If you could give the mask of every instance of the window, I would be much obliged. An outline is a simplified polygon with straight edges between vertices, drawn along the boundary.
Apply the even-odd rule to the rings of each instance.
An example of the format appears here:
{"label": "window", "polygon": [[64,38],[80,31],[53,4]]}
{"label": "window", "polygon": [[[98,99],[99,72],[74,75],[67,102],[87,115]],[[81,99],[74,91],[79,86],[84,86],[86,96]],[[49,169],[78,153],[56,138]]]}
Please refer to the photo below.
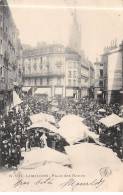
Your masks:
{"label": "window", "polygon": [[76,80],[74,80],[73,83],[74,86],[76,86]]}
{"label": "window", "polygon": [[30,79],[28,79],[28,85],[30,85]]}
{"label": "window", "polygon": [[61,48],[58,48],[58,51],[61,51]]}
{"label": "window", "polygon": [[40,59],[40,64],[42,64],[42,56]]}
{"label": "window", "polygon": [[73,76],[75,79],[76,77],[76,71],[72,72],[74,73]]}
{"label": "window", "polygon": [[71,86],[71,80],[69,78],[68,82],[68,86]]}
{"label": "window", "polygon": [[2,74],[2,68],[1,66],[0,70],[1,76]]}
{"label": "window", "polygon": [[35,85],[37,85],[37,79],[35,77]]}
{"label": "window", "polygon": [[40,85],[42,85],[42,78],[40,78]]}
{"label": "window", "polygon": [[33,67],[34,67],[34,70],[37,70],[37,64],[35,63]]}
{"label": "window", "polygon": [[61,70],[61,66],[57,66],[57,71],[60,72]]}
{"label": "window", "polygon": [[59,78],[57,78],[57,85],[61,85],[61,79]]}
{"label": "window", "polygon": [[71,78],[71,71],[68,71],[68,77]]}
{"label": "window", "polygon": [[70,61],[68,64],[68,68],[72,68],[72,65]]}
{"label": "window", "polygon": [[74,69],[76,69],[76,62],[74,62]]}
{"label": "window", "polygon": [[49,85],[49,78],[47,78],[47,85]]}
{"label": "window", "polygon": [[31,84],[33,84],[33,79],[31,79]]}
{"label": "window", "polygon": [[103,77],[103,70],[101,68],[100,73],[100,77]]}
{"label": "window", "polygon": [[99,81],[99,86],[102,87],[103,87],[103,81]]}

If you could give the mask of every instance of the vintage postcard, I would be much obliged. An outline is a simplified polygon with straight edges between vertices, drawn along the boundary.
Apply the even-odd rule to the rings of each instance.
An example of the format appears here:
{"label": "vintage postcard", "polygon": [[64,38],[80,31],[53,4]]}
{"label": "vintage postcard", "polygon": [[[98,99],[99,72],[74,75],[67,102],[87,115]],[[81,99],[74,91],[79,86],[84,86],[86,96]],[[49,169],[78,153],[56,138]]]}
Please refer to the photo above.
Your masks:
{"label": "vintage postcard", "polygon": [[58,0],[0,0],[0,192],[123,192],[123,83],[123,0]]}

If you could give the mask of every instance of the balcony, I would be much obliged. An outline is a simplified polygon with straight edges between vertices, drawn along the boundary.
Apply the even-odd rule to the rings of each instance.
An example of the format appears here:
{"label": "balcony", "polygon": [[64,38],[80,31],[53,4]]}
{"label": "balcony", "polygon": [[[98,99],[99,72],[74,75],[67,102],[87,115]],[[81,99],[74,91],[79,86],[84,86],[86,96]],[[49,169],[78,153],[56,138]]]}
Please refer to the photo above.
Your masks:
{"label": "balcony", "polygon": [[31,73],[29,74],[25,73],[24,76],[24,77],[28,77],[26,78],[31,77],[55,77],[53,76],[60,77],[64,77],[65,76],[65,72],[63,71],[46,71],[48,72],[41,71],[43,72],[38,73],[40,72],[35,73]]}

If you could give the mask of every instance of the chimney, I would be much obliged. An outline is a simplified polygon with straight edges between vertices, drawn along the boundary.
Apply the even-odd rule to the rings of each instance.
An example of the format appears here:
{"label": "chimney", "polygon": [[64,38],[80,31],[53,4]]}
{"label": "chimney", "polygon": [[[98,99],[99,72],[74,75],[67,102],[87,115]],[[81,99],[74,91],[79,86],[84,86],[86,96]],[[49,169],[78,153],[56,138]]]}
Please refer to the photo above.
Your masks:
{"label": "chimney", "polygon": [[117,39],[115,37],[115,46],[117,49]]}
{"label": "chimney", "polygon": [[115,48],[115,41],[113,39],[113,48]]}
{"label": "chimney", "polygon": [[114,47],[113,46],[113,41],[111,41],[111,45],[110,48]]}

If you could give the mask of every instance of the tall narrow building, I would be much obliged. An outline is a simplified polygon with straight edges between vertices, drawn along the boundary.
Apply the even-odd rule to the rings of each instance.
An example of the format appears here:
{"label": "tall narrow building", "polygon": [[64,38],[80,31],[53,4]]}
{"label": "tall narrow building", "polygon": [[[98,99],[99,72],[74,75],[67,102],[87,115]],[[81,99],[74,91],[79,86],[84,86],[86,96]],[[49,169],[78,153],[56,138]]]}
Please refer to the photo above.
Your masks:
{"label": "tall narrow building", "polygon": [[70,35],[68,47],[79,53],[80,53],[81,49],[81,27],[77,20],[77,18],[76,7],[74,10],[73,17],[73,21],[70,32]]}

